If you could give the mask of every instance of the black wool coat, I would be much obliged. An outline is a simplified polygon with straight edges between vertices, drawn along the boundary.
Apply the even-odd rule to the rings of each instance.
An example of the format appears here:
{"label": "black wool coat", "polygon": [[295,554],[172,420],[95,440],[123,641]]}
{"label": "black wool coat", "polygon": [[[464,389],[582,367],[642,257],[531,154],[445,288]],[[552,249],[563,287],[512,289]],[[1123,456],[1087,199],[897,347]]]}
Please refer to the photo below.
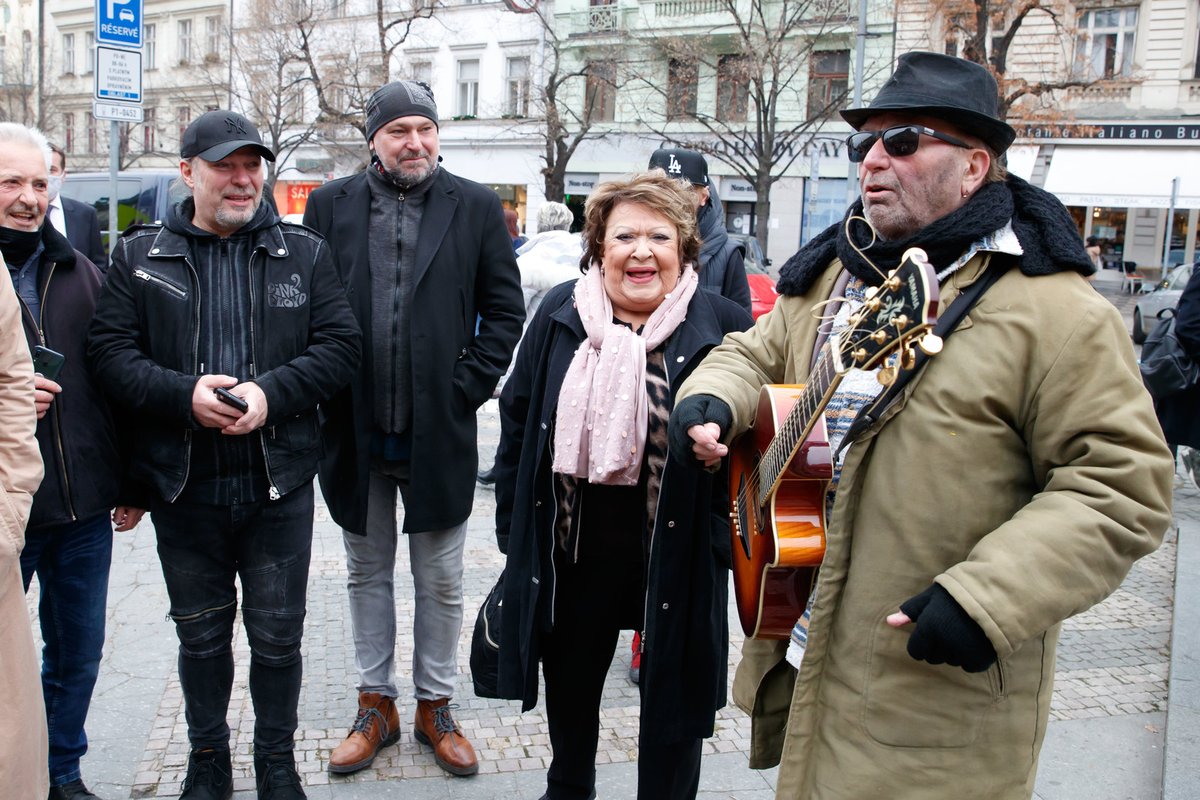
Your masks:
{"label": "black wool coat", "polygon": [[[403,523],[405,532],[439,530],[458,525],[471,514],[478,466],[476,410],[491,397],[521,335],[524,318],[524,299],[515,257],[498,196],[491,189],[439,169],[427,195],[418,238],[410,324],[413,402],[411,476]],[[371,196],[366,172],[328,183],[311,193],[303,222],[325,236],[363,337],[363,359],[350,384],[325,404],[325,455],[319,471],[321,488],[334,521],[349,531],[365,535],[371,437],[373,430],[371,288],[368,245]]]}
{"label": "black wool coat", "polygon": [[[1184,391],[1156,402],[1156,412],[1168,444],[1200,448],[1200,385],[1194,385]],[[1176,336],[1193,362],[1200,363],[1200,269],[1194,271],[1180,297],[1176,313]]]}
{"label": "black wool coat", "polygon": [[[662,744],[713,735],[715,712],[726,704],[728,631],[728,576],[731,554],[726,472],[708,473],[690,458],[680,463],[668,457],[661,485],[649,557],[643,633],[641,741]],[[586,335],[573,301],[574,281],[555,287],[540,305],[519,349],[514,370],[501,395],[501,439],[496,461],[497,533],[499,548],[507,554],[501,634],[499,681],[502,696],[522,700],[526,711],[537,702],[541,634],[552,628],[555,579],[552,557],[555,504],[551,466],[552,433],[560,386],[574,354]],[[734,302],[700,290],[691,299],[686,318],[666,342],[665,359],[673,407],[678,387],[726,333],[749,328],[752,317]]]}

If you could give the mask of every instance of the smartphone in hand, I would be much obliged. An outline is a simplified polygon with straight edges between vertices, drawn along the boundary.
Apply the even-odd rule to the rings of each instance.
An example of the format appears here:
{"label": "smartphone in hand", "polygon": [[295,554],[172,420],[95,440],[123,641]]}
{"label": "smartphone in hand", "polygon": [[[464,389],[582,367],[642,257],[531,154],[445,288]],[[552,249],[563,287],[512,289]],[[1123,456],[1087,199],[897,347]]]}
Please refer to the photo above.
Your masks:
{"label": "smartphone in hand", "polygon": [[33,349],[32,358],[34,372],[51,381],[57,381],[65,362],[65,356],[57,351],[38,345]]}
{"label": "smartphone in hand", "polygon": [[235,408],[244,413],[248,410],[248,403],[242,398],[234,394],[227,389],[223,388],[216,388],[214,392],[219,400]]}

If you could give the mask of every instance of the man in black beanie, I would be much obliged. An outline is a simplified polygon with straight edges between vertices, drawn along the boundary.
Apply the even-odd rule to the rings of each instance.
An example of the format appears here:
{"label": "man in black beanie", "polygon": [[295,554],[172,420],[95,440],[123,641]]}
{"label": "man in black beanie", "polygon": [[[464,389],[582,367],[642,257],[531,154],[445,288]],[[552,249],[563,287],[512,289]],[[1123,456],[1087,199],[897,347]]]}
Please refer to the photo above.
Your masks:
{"label": "man in black beanie", "polygon": [[510,360],[522,330],[524,300],[512,247],[496,192],[440,168],[437,107],[427,85],[399,80],[380,88],[367,103],[365,133],[372,160],[362,173],[326,184],[310,196],[303,222],[325,236],[367,342],[363,362],[350,386],[327,404],[326,453],[320,472],[321,487],[333,518],[344,530],[351,618],[359,677],[358,713],[346,740],[330,754],[329,772],[350,774],[371,764],[381,747],[397,742],[400,724],[394,663],[396,632],[394,573],[397,547],[396,498],[400,494],[415,589],[413,679],[416,698],[414,737],[433,748],[436,763],[454,775],[472,775],[479,769],[476,754],[451,713],[463,612],[462,581],[466,521],[472,509],[477,463],[476,409],[489,398]]}
{"label": "man in black beanie", "polygon": [[22,325],[35,368],[33,401],[38,419],[36,433],[46,474],[34,497],[20,560],[23,585],[27,591],[36,573],[40,588],[39,617],[43,638],[42,684],[49,730],[49,800],[82,800],[95,797],[81,779],[80,760],[88,748],[85,723],[100,664],[105,633],[107,592],[114,529],[125,532],[136,525],[144,513],[142,501],[129,498],[118,464],[122,463],[112,413],[84,359],[87,331],[100,291],[102,275],[47,219],[50,148],[40,131],[6,121],[0,127],[0,247],[22,307]]}
{"label": "man in black beanie", "polygon": [[[812,513],[825,524],[823,557],[811,592],[812,569],[797,569],[805,584],[774,585],[763,609],[741,609],[784,622],[770,637],[746,639],[733,697],[753,717],[752,767],[779,765],[777,798],[886,797],[896,800],[1007,800],[1031,796],[1049,713],[1060,624],[1114,592],[1135,560],[1157,548],[1171,520],[1172,460],[1141,381],[1122,316],[1083,279],[1093,269],[1073,220],[1057,198],[1006,173],[999,159],[1016,135],[997,113],[998,86],[986,67],[937,53],[907,53],[869,106],[841,112],[857,132],[847,138],[848,159],[857,166],[863,201],[788,261],[781,271],[779,305],[751,331],[729,335],[684,382],[669,425],[672,455],[712,463],[727,453],[731,437],[751,427],[762,384],[806,384],[823,330],[848,363],[825,373],[830,483],[810,498]],[[869,369],[849,368],[858,351],[895,338],[902,311],[915,323],[923,307],[908,303],[920,274],[937,292],[938,312],[961,320],[945,334],[944,349],[914,371],[915,350]],[[924,249],[930,263],[907,283],[883,278],[905,260],[910,247]],[[794,509],[789,498],[770,493],[767,506]],[[887,391],[899,368],[912,378]],[[741,544],[733,544],[738,568],[745,562]]]}

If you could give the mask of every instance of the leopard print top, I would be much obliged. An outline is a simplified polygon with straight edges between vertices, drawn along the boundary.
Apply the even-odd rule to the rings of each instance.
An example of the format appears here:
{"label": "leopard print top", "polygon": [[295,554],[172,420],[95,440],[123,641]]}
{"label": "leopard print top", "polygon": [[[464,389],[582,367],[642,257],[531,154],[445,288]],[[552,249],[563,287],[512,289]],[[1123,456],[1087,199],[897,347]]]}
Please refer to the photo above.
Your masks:
{"label": "leopard print top", "polygon": [[[583,482],[572,476],[555,474],[557,509],[555,528],[556,547],[573,562],[578,560],[581,525],[593,534],[613,539],[612,544],[617,545],[639,528],[643,561],[648,550],[667,451],[667,423],[671,409],[670,388],[666,370],[663,345],[647,354],[646,379],[648,398],[648,423],[643,465],[637,486],[627,487],[597,485]],[[583,521],[579,512],[584,505],[603,509],[603,520],[591,515]]]}

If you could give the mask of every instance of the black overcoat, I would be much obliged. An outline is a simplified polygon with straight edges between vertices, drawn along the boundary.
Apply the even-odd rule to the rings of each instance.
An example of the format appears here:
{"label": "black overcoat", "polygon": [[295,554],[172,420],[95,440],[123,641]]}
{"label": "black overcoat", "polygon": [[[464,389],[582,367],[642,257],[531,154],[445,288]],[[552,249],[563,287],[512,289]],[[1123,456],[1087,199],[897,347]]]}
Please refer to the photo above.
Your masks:
{"label": "black overcoat", "polygon": [[[728,631],[728,572],[730,565],[730,534],[725,471],[705,472],[693,458],[678,463],[669,457],[663,474],[649,558],[643,632],[641,740],[662,744],[712,735],[715,712],[726,704]],[[551,439],[560,385],[585,332],[573,302],[573,281],[555,287],[541,304],[519,350],[514,370],[501,395],[501,439],[496,462],[497,532],[499,547],[507,554],[499,675],[501,695],[523,701],[524,711],[536,704],[541,633],[551,628],[555,579],[551,554],[555,508],[551,467]],[[681,383],[727,332],[749,328],[752,317],[734,302],[702,290],[693,296],[686,318],[667,341],[665,355],[672,405]]]}
{"label": "black overcoat", "polygon": [[[462,523],[471,513],[477,469],[476,410],[491,396],[523,331],[524,300],[514,253],[495,191],[439,169],[427,196],[418,237],[410,327],[412,354],[413,423],[412,472],[403,525],[405,532],[440,530]],[[303,222],[327,238],[352,308],[363,334],[363,360],[351,384],[326,404],[325,453],[319,472],[321,488],[333,518],[342,528],[365,535],[370,440],[374,426],[370,376],[372,336],[368,242],[371,195],[365,172],[320,186],[308,199]]]}
{"label": "black overcoat", "polygon": [[[1156,402],[1156,411],[1168,444],[1200,448],[1200,385],[1193,385],[1189,389]],[[1176,313],[1176,334],[1181,344],[1194,362],[1200,363],[1200,269],[1195,269],[1180,297]]]}

